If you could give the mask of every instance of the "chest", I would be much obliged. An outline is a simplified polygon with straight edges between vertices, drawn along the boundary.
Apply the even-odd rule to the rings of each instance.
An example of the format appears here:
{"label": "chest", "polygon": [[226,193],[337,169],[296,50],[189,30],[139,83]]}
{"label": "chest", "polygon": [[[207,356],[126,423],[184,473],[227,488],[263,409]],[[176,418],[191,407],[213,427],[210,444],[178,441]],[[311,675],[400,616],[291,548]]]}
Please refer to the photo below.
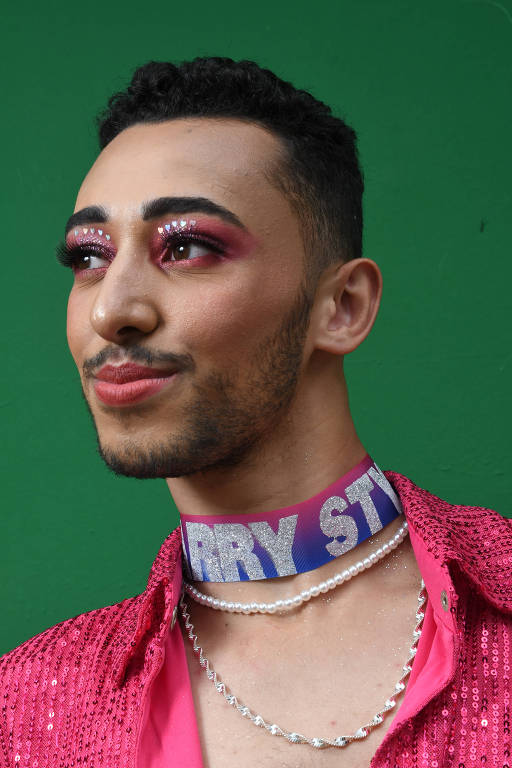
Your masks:
{"label": "chest", "polygon": [[[285,645],[271,660],[246,648],[236,657],[218,652],[219,663],[214,666],[220,680],[226,683],[229,693],[236,695],[240,705],[249,707],[253,715],[259,715],[269,724],[275,723],[285,731],[301,733],[308,737],[334,737],[353,733],[369,721],[382,707],[399,677],[405,650],[383,663],[375,654],[371,657],[364,653],[351,664],[345,653],[334,653],[327,647],[307,658],[287,650]],[[372,758],[385,737],[402,702],[398,697],[396,707],[385,716],[383,723],[373,730],[367,738],[353,742],[344,748],[316,748],[307,744],[292,744],[285,737],[273,735],[241,715],[217,690],[201,668],[191,649],[187,649],[192,690],[205,768],[265,767],[300,768],[308,766],[347,768],[369,768]]]}
{"label": "chest", "polygon": [[[276,724],[285,731],[303,734],[307,737],[330,738],[351,735],[373,719],[393,693],[410,653],[417,603],[418,573],[412,572],[409,582],[402,580],[398,594],[378,580],[379,600],[369,601],[369,586],[355,580],[345,590],[331,593],[303,605],[298,613],[281,616],[239,616],[214,612],[196,605],[191,606],[192,621],[204,654],[229,693],[236,696],[240,705],[248,707],[254,716],[259,715],[269,724]],[[294,744],[257,726],[228,703],[202,669],[187,637],[184,643],[205,768],[269,766],[286,768],[305,765],[368,768],[403,702],[403,694],[396,698],[396,705],[367,737],[353,742],[343,748],[316,748],[307,744]]]}
{"label": "chest", "polygon": [[[213,689],[213,693],[196,691],[198,706],[198,721],[204,764],[204,768],[251,768],[306,768],[313,764],[319,768],[369,768],[373,757],[392,722],[392,716],[365,739],[351,744],[342,749],[330,748],[319,749],[305,744],[294,744],[282,737],[272,735],[262,728],[258,728],[231,707]],[[301,731],[306,736],[334,736],[333,728],[328,726],[314,728],[314,724],[319,720],[324,708],[320,702],[294,701],[276,722],[285,729],[293,731],[296,721],[301,720],[307,724]],[[331,706],[329,715],[332,721],[338,708]]]}

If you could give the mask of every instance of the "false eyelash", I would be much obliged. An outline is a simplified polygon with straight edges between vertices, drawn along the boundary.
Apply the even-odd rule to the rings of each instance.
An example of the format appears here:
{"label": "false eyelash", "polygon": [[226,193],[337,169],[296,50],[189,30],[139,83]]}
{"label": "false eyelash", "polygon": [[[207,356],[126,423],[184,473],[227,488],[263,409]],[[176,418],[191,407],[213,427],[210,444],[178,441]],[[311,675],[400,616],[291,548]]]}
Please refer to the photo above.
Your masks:
{"label": "false eyelash", "polygon": [[78,245],[70,247],[63,241],[58,243],[56,250],[56,259],[62,266],[71,268],[75,265],[76,259],[80,256],[93,254],[105,257],[105,255],[101,249],[87,245]]}
{"label": "false eyelash", "polygon": [[56,259],[61,265],[65,267],[69,267],[72,265],[76,249],[70,249],[63,240],[57,244],[56,249]]}

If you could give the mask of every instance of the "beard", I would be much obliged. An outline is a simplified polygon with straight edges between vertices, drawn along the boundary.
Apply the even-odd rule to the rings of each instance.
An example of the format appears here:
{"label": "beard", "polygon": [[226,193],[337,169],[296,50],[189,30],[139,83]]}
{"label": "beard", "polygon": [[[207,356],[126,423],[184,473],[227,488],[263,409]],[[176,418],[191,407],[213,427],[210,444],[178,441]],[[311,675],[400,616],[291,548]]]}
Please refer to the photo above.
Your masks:
{"label": "beard", "polygon": [[[167,440],[155,442],[149,446],[135,440],[124,441],[122,447],[114,448],[103,445],[93,413],[84,391],[82,391],[96,430],[99,454],[105,463],[115,474],[142,479],[180,477],[214,469],[229,468],[240,464],[262,443],[288,411],[297,387],[312,304],[310,292],[303,286],[293,305],[277,330],[258,347],[254,355],[251,369],[243,372],[245,382],[241,385],[235,376],[226,372],[213,372],[199,381],[193,382],[190,395],[182,407],[186,415],[182,429]],[[149,361],[149,352],[145,351],[145,359]]]}

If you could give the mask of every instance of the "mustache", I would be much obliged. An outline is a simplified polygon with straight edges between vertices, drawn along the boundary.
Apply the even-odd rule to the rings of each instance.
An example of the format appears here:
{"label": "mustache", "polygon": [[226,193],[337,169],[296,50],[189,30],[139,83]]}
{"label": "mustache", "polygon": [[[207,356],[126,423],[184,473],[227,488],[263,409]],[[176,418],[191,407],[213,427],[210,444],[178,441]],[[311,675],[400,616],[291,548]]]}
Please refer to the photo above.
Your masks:
{"label": "mustache", "polygon": [[84,361],[82,368],[85,377],[91,377],[94,371],[108,363],[116,363],[120,361],[138,363],[156,367],[160,365],[176,367],[181,370],[192,371],[195,369],[195,363],[191,355],[185,353],[181,354],[149,349],[141,345],[134,344],[124,347],[113,346],[104,348],[96,355]]}

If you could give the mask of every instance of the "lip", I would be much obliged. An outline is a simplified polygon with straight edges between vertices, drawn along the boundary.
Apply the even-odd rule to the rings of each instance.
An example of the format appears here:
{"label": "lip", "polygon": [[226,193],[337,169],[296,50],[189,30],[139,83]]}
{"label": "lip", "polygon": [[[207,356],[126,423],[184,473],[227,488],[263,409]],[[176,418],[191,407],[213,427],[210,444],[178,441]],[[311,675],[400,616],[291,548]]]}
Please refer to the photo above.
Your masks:
{"label": "lip", "polygon": [[178,371],[152,368],[131,363],[127,363],[120,366],[114,366],[106,365],[97,372],[95,376],[94,387],[97,397],[105,404],[118,407],[129,406],[140,402],[157,393],[176,377]]}

